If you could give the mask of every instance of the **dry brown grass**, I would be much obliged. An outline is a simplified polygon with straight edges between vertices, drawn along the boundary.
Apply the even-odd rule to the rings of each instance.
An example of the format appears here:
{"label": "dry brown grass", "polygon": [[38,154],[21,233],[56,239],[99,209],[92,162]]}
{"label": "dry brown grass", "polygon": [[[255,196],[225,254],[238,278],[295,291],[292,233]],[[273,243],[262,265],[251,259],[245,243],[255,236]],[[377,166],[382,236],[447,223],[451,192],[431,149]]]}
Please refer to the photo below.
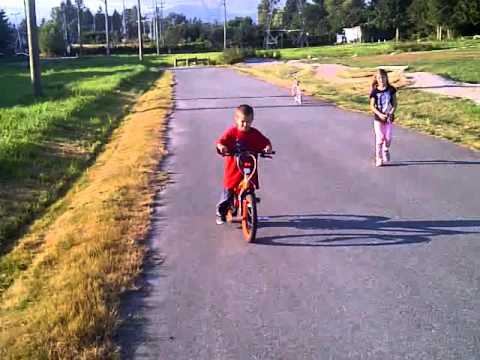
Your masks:
{"label": "dry brown grass", "polygon": [[45,216],[34,224],[29,232],[8,256],[13,261],[24,262],[25,266],[14,282],[3,294],[0,304],[0,358],[51,359],[88,359],[113,357],[117,348],[110,338],[118,322],[117,313],[119,294],[132,285],[132,281],[140,272],[144,251],[141,241],[148,229],[152,202],[155,190],[154,182],[160,181],[164,175],[155,175],[156,166],[165,152],[163,136],[165,129],[165,119],[171,105],[171,73],[165,73],[152,89],[140,98],[132,113],[115,133],[105,151],[65,197],[54,205]]}

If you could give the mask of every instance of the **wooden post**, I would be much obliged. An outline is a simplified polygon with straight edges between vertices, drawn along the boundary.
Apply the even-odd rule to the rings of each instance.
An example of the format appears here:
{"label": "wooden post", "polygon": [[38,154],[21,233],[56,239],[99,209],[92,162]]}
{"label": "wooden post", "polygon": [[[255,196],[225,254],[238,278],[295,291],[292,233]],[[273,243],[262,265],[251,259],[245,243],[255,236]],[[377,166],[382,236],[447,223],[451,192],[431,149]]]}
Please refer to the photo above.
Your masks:
{"label": "wooden post", "polygon": [[35,0],[27,0],[27,4],[28,8],[27,13],[27,26],[28,36],[29,56],[30,70],[31,80],[33,88],[33,92],[34,96],[41,96],[42,94],[41,76],[40,63],[38,41],[38,32],[36,22]]}
{"label": "wooden post", "polygon": [[140,0],[137,0],[137,4],[138,4],[137,8],[138,36],[139,57],[139,61],[143,61],[143,46],[142,29],[141,10],[141,5]]}

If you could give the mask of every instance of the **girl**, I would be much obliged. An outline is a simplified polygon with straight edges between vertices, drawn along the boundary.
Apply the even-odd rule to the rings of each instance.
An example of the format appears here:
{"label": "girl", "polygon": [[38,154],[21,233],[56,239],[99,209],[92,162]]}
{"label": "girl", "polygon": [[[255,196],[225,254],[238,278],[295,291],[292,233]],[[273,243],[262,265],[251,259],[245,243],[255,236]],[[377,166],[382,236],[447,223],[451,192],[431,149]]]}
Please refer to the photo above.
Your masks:
{"label": "girl", "polygon": [[394,115],[397,106],[396,95],[396,89],[389,84],[387,72],[383,69],[379,69],[373,77],[370,96],[370,108],[374,114],[375,148],[375,165],[378,167],[390,161],[390,147],[392,139],[392,135]]}
{"label": "girl", "polygon": [[301,103],[302,105],[302,92],[300,86],[300,82],[299,80],[295,80],[291,88],[291,96],[293,96],[296,103],[300,105]]}

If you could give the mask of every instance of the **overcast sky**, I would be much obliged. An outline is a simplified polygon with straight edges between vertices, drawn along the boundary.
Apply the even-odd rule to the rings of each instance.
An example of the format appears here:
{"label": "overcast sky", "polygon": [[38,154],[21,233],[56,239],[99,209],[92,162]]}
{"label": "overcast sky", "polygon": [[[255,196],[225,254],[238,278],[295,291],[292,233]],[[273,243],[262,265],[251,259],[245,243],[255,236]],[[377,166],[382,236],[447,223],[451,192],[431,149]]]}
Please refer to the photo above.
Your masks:
{"label": "overcast sky", "polygon": [[[199,5],[208,9],[220,11],[223,0],[164,0],[166,7],[166,12],[170,8],[180,5]],[[228,12],[240,14],[255,13],[259,0],[227,0],[227,8]],[[18,12],[17,21],[23,18],[23,0],[0,0],[0,8],[4,9],[12,22],[16,22],[14,13]],[[59,6],[62,0],[36,0],[37,18],[48,18],[52,7]],[[85,5],[93,11],[97,10],[100,5],[103,9],[104,0],[84,0]],[[121,10],[123,5],[123,0],[108,0],[108,8],[110,15],[114,9]],[[146,11],[153,9],[152,5],[154,0],[141,0],[142,5]],[[125,0],[127,8],[135,5],[138,0]],[[160,0],[156,2],[160,5]],[[185,14],[188,18],[190,14]]]}

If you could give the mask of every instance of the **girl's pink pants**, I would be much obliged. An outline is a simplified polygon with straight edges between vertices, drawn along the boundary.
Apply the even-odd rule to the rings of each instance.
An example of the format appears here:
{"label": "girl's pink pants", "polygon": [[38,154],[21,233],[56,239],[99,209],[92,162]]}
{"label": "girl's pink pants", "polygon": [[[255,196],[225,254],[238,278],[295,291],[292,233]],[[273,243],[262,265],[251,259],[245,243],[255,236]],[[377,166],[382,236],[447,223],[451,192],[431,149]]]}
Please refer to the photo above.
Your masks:
{"label": "girl's pink pants", "polygon": [[382,158],[382,152],[388,150],[390,146],[392,140],[392,136],[393,124],[391,123],[383,122],[374,120],[375,141],[376,145],[376,154],[377,158]]}

